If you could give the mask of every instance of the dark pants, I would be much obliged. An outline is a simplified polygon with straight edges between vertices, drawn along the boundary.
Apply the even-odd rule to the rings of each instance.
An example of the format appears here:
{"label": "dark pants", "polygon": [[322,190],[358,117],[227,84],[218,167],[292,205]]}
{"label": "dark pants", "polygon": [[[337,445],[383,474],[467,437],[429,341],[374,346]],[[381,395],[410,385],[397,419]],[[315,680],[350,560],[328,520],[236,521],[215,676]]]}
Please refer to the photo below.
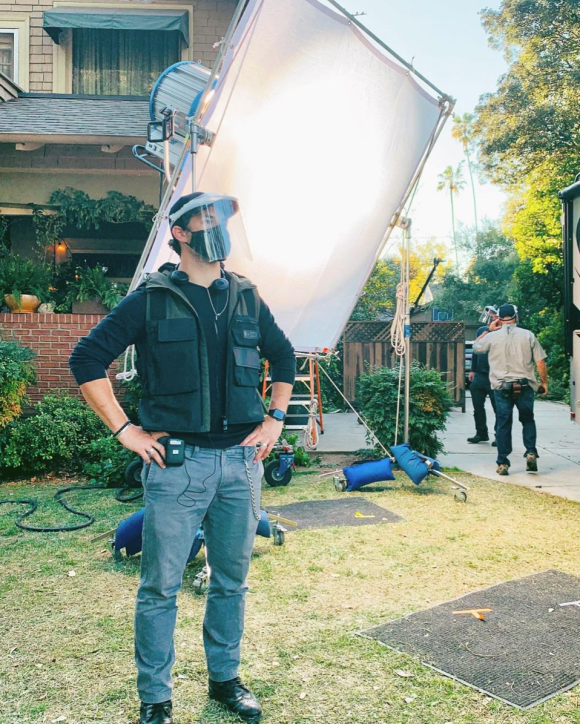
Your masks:
{"label": "dark pants", "polygon": [[[495,397],[489,381],[488,375],[476,373],[470,385],[470,390],[474,411],[474,416],[476,431],[477,435],[484,438],[489,437],[488,433],[487,420],[485,408],[486,397],[489,396],[494,412],[496,414],[496,406]],[[497,427],[497,421],[494,425],[494,429]]]}
{"label": "dark pants", "polygon": [[510,464],[508,457],[512,450],[512,434],[513,412],[514,404],[517,408],[519,413],[519,419],[523,427],[523,441],[525,449],[524,458],[529,452],[538,455],[536,445],[537,433],[533,410],[534,404],[534,390],[530,387],[524,387],[519,395],[510,394],[505,398],[503,390],[494,390],[496,404],[497,438],[497,464]]}

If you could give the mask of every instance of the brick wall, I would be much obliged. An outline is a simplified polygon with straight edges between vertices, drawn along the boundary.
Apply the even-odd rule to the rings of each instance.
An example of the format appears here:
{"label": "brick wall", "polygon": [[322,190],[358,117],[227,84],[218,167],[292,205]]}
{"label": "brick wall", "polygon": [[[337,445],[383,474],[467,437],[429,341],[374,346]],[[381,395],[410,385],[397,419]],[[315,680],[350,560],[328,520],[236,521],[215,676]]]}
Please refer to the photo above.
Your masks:
{"label": "brick wall", "polygon": [[[36,362],[37,382],[35,386],[28,388],[27,394],[31,402],[38,402],[44,395],[65,392],[69,394],[80,395],[77,384],[68,367],[68,359],[73,348],[81,337],[86,336],[95,325],[102,319],[102,315],[64,314],[0,314],[0,331],[5,339],[14,338],[37,353]],[[118,384],[114,378],[117,368],[114,363],[108,373],[116,389]]]}
{"label": "brick wall", "polygon": [[[53,92],[53,41],[43,29],[43,13],[53,7],[53,2],[45,0],[0,0],[0,10],[30,14],[30,92]],[[193,36],[190,40],[193,60],[199,60],[211,68],[218,51],[212,47],[215,42],[224,36],[236,6],[236,0],[190,0],[182,3],[178,0],[155,0],[156,3],[169,4],[183,4],[184,9],[188,9],[193,14]],[[126,7],[147,6],[146,4],[128,1]],[[78,5],[90,5],[92,0],[83,0]]]}

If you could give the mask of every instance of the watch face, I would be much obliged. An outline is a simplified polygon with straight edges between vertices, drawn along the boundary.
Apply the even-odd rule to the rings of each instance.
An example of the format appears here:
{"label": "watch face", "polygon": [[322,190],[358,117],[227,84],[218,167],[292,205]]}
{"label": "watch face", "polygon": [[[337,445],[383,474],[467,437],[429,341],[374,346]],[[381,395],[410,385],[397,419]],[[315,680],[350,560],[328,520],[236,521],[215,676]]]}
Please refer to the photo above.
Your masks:
{"label": "watch face", "polygon": [[285,414],[280,410],[276,409],[269,412],[270,416],[279,421],[283,421],[285,418]]}

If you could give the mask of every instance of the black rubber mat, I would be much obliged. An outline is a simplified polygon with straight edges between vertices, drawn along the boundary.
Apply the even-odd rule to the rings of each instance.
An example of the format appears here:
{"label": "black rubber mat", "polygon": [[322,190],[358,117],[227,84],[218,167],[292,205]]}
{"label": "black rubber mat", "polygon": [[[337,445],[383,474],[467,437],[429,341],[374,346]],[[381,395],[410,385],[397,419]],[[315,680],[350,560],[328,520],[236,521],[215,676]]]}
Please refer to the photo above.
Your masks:
{"label": "black rubber mat", "polygon": [[[428,666],[450,677],[521,709],[527,709],[573,687],[580,682],[580,578],[553,570],[500,584],[362,632],[361,636],[378,640],[392,649],[418,657]],[[480,609],[491,609],[482,621],[469,613],[453,613]]]}
{"label": "black rubber mat", "polygon": [[349,497],[340,499],[298,502],[278,507],[268,507],[268,512],[296,522],[299,529],[338,526],[355,526],[397,522],[404,519],[396,514],[361,497]]}

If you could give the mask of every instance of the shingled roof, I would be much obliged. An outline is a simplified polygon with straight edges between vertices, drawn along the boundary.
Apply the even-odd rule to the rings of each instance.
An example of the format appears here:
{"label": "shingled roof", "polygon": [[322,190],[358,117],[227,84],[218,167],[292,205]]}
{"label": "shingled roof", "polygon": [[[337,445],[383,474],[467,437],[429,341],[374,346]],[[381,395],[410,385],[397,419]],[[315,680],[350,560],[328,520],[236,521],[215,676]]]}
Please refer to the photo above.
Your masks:
{"label": "shingled roof", "polygon": [[0,103],[16,98],[23,91],[18,85],[4,74],[0,71]]}
{"label": "shingled roof", "polygon": [[63,143],[70,142],[105,143],[115,139],[136,142],[145,138],[149,120],[148,99],[137,97],[114,97],[80,96],[49,94],[29,94],[21,93],[18,98],[0,104],[0,142],[38,141]]}

